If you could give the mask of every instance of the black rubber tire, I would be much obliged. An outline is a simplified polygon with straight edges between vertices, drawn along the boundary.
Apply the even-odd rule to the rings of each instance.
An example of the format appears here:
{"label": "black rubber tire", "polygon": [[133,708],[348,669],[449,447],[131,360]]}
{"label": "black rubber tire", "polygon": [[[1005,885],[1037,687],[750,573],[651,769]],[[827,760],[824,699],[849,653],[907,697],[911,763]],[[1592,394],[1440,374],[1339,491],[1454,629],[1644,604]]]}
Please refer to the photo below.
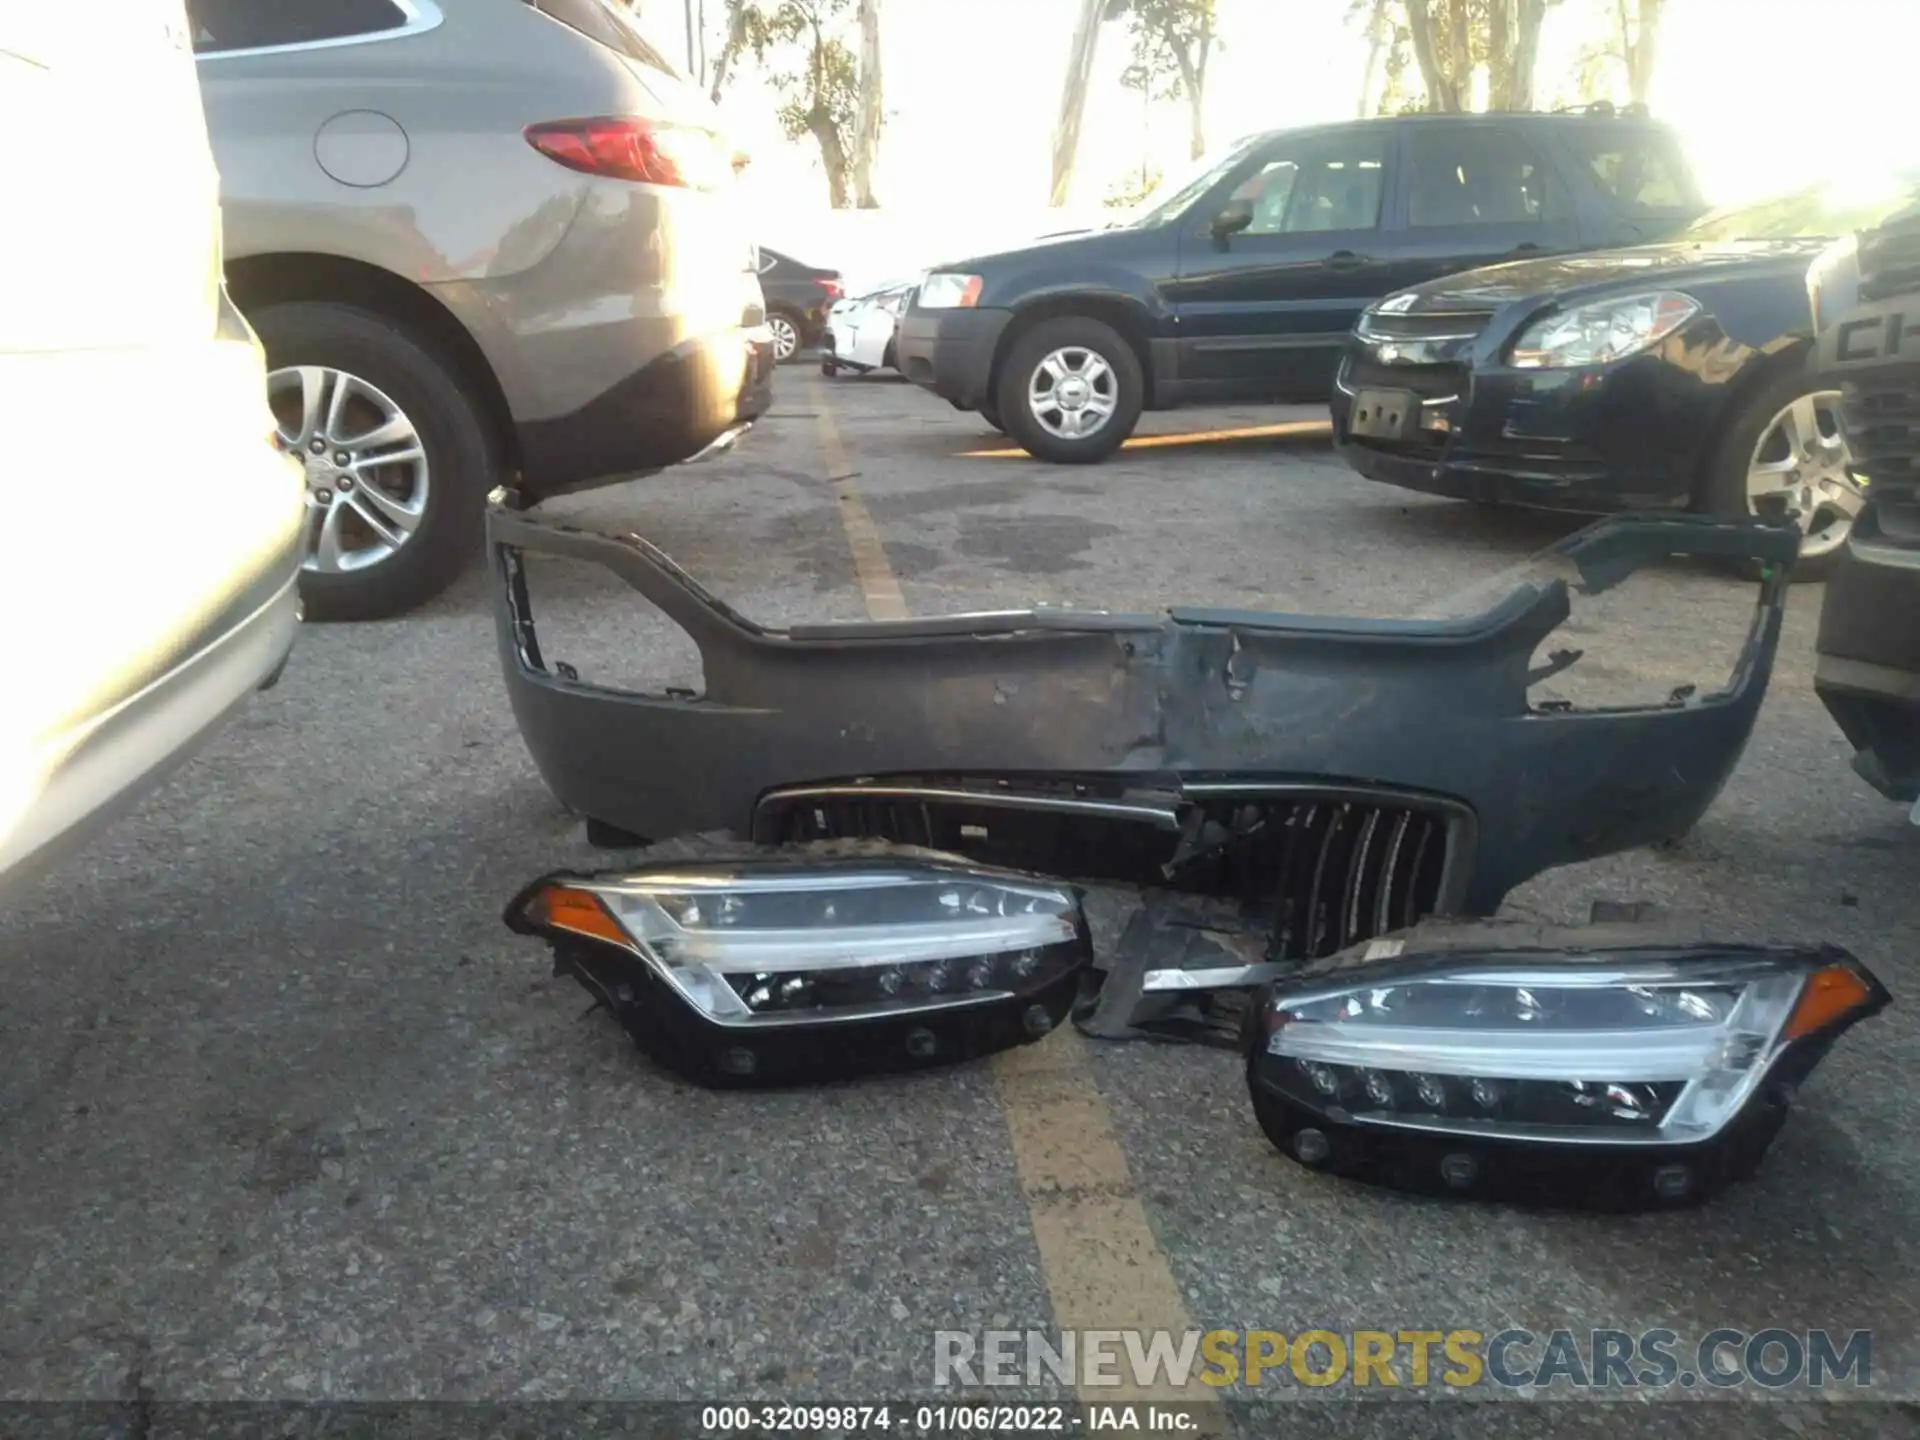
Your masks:
{"label": "black rubber tire", "polygon": [[265,347],[269,368],[314,364],[347,371],[384,390],[414,423],[426,455],[431,480],[426,511],[415,534],[389,558],[357,573],[333,575],[303,571],[300,586],[307,619],[352,621],[384,618],[410,610],[443,591],[481,550],[484,497],[499,480],[502,466],[497,438],[471,388],[457,368],[396,323],[370,311],[332,303],[300,302],[265,307],[248,316]]}
{"label": "black rubber tire", "polygon": [[978,409],[978,413],[981,417],[993,430],[1004,435],[1007,431],[1005,424],[1001,418],[998,409],[989,401],[983,400]]}
{"label": "black rubber tire", "polygon": [[[1144,405],[1144,382],[1140,360],[1130,345],[1111,326],[1089,317],[1068,315],[1043,321],[1017,338],[1004,360],[996,386],[995,407],[1008,435],[1035,457],[1057,464],[1086,464],[1102,462],[1126,440],[1136,426]],[[1027,399],[1028,383],[1035,368],[1049,353],[1064,346],[1081,346],[1100,354],[1116,376],[1116,409],[1105,425],[1090,436],[1065,439],[1048,433],[1033,415]]]}
{"label": "black rubber tire", "polygon": [[[1697,509],[1718,519],[1740,521],[1752,518],[1746,490],[1748,465],[1756,445],[1770,420],[1796,397],[1823,388],[1805,368],[1797,365],[1781,369],[1746,397],[1725,428],[1708,461],[1695,497]],[[1844,545],[1819,558],[1798,560],[1791,574],[1795,582],[1823,580],[1844,549]],[[1735,566],[1743,575],[1754,576],[1758,568],[1750,562]]]}
{"label": "black rubber tire", "polygon": [[837,376],[840,367],[835,361],[829,358],[823,358],[820,363],[820,370],[822,375],[829,378]]}
{"label": "black rubber tire", "polygon": [[897,351],[894,342],[890,339],[883,353],[882,360],[882,368],[899,371]]}

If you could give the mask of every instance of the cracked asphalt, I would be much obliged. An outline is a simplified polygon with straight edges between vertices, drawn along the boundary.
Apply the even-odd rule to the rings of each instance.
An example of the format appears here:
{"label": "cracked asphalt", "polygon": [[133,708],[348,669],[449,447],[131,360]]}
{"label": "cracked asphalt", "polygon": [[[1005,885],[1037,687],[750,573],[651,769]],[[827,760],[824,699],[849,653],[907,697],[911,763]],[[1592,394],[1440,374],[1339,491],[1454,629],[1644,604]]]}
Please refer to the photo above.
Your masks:
{"label": "cracked asphalt", "polygon": [[[1054,1327],[1073,1287],[1056,1258],[1084,1238],[1042,1222],[1019,1148],[1022,1125],[1049,1122],[996,1065],[773,1095],[708,1095],[650,1069],[607,1016],[498,920],[505,899],[542,869],[606,861],[544,790],[518,737],[499,681],[487,595],[478,568],[436,604],[393,623],[306,628],[285,677],[155,795],[0,916],[0,1276],[0,1399],[875,1399],[930,1395],[934,1329]],[[1033,1053],[1071,1060],[1117,1145],[1120,1198],[1144,1215],[1145,1258],[1198,1327],[1381,1329],[1871,1329],[1877,1404],[1361,1406],[1339,1388],[1276,1412],[1290,1434],[1911,1434],[1920,1393],[1915,1024],[1899,1003],[1846,1038],[1815,1076],[1758,1177],[1700,1212],[1614,1219],[1411,1200],[1314,1177],[1276,1156],[1253,1123],[1233,1056],[1201,1050],[1052,1038]],[[1354,478],[1314,435],[1141,449],[1088,469],[971,454],[1006,442],[928,395],[881,379],[824,381],[797,367],[784,371],[775,414],[727,458],[557,504],[579,518],[640,530],[738,608],[773,622],[866,614],[839,490],[853,484],[911,612],[1053,601],[1144,608],[1175,602],[1382,615],[1407,612],[1517,561],[1576,522],[1413,497]],[[1858,780],[1810,685],[1818,586],[1794,592],[1775,680],[1753,740],[1723,797],[1684,842],[1548,874],[1511,897],[1510,914],[1574,920],[1597,898],[1654,900],[1741,939],[1831,940],[1856,950],[1902,998],[1920,986],[1920,832]],[[1653,692],[1726,673],[1752,593],[1720,574],[1676,568],[1640,578],[1601,607],[1587,631],[1589,682]],[[592,677],[648,685],[698,682],[697,655],[609,576],[554,564],[532,577],[545,651]],[[1312,413],[1245,410],[1150,415],[1157,433],[1260,424]]]}

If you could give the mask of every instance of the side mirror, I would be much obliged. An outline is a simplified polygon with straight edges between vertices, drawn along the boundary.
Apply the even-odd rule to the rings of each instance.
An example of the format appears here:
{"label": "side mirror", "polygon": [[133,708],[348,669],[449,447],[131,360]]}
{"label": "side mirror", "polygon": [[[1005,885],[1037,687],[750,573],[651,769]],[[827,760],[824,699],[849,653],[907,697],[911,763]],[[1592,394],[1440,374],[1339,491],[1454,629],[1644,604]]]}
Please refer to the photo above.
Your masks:
{"label": "side mirror", "polygon": [[1212,225],[1212,232],[1217,239],[1223,240],[1250,227],[1253,221],[1253,208],[1250,199],[1233,199],[1215,216]]}

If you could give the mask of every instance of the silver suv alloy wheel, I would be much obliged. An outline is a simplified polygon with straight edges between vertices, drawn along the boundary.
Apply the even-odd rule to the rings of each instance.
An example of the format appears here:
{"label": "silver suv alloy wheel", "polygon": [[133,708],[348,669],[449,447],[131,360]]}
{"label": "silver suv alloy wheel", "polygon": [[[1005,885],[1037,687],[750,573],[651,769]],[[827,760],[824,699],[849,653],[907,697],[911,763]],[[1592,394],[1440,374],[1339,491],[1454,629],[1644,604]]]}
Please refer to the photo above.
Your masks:
{"label": "silver suv alloy wheel", "polygon": [[307,570],[331,574],[361,570],[390,558],[410,540],[425,516],[431,479],[426,454],[414,424],[387,394],[359,377],[329,367],[297,366],[274,370],[269,375],[268,392],[282,449],[301,458],[306,470],[309,516]]}
{"label": "silver suv alloy wheel", "polygon": [[1027,403],[1036,422],[1048,433],[1064,440],[1082,439],[1099,432],[1113,416],[1118,402],[1118,379],[1110,363],[1096,351],[1082,346],[1067,346],[1052,351],[1041,360],[1030,377]]}
{"label": "silver suv alloy wheel", "polygon": [[1839,390],[1821,390],[1800,396],[1781,409],[1761,433],[1749,462],[1747,490],[1750,511],[1757,516],[1774,516],[1797,510],[1802,531],[1801,557],[1808,560],[1827,555],[1843,544],[1864,502],[1864,491],[1850,471],[1850,452],[1838,424]]}

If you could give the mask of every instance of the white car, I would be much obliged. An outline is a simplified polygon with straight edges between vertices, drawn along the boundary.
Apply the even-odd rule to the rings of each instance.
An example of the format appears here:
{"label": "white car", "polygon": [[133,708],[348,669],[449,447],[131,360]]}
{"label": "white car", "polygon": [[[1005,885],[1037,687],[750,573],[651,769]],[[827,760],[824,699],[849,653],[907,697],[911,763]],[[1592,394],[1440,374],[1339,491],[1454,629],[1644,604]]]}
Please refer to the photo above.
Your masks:
{"label": "white car", "polygon": [[[10,522],[0,534],[0,611],[13,619],[18,650],[0,697],[0,896],[51,861],[152,784],[249,694],[276,678],[296,635],[306,507],[301,468],[275,444],[262,347],[223,290],[219,192],[181,0],[95,0],[95,4],[0,4],[0,195],[7,197],[6,262],[0,269],[0,433],[9,437],[0,498]],[[48,138],[97,132],[104,104],[135,121],[137,160],[102,173]]]}
{"label": "white car", "polygon": [[821,363],[822,373],[831,377],[844,368],[864,373],[882,369],[897,369],[894,339],[897,325],[919,284],[918,280],[895,282],[859,297],[840,300],[829,309]]}

